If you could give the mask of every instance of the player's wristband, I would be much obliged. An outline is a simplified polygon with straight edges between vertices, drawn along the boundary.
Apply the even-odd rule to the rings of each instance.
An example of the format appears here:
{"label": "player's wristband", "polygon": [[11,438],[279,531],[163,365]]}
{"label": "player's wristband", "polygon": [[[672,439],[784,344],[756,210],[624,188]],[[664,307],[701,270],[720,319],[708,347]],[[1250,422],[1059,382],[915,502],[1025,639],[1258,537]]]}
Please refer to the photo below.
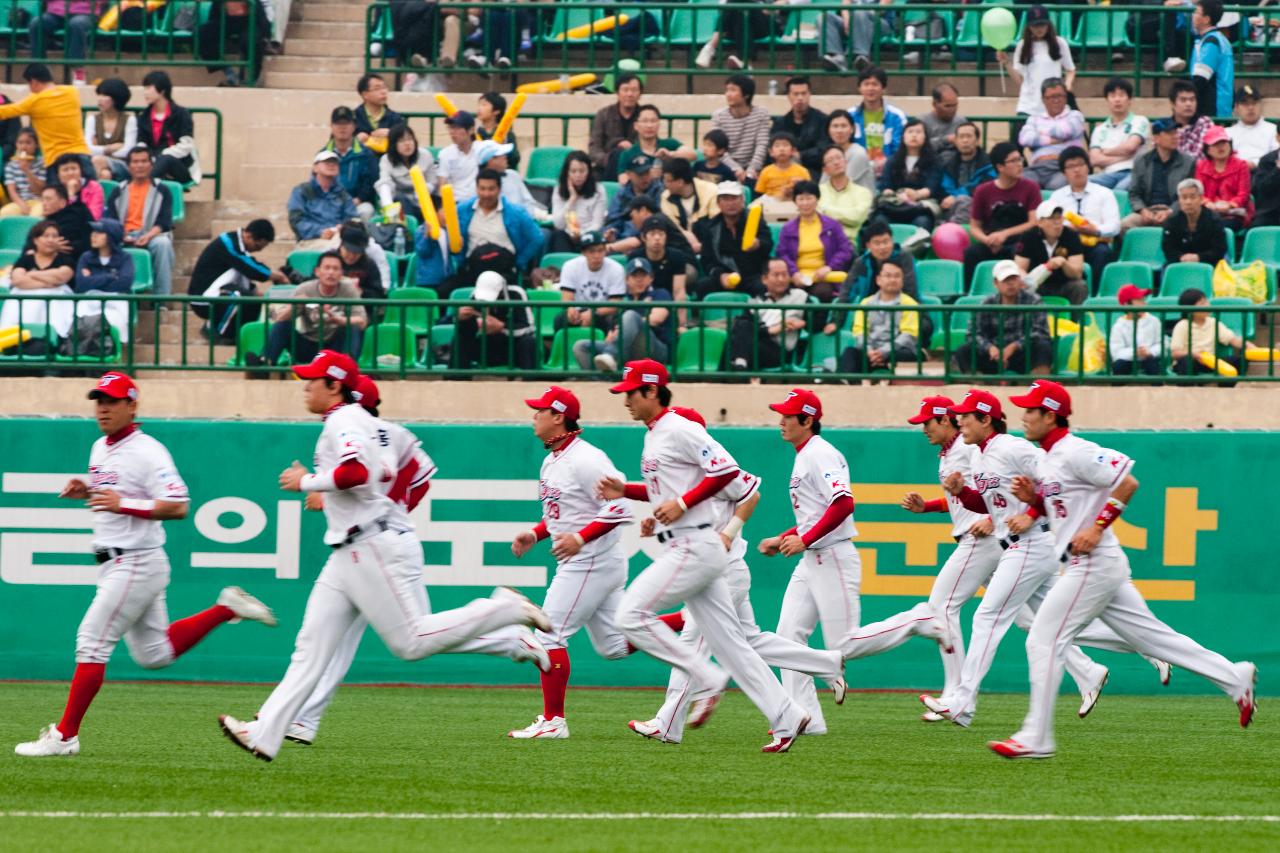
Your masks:
{"label": "player's wristband", "polygon": [[536,541],[540,541],[549,537],[549,532],[545,520],[538,523],[535,527],[531,528],[529,532],[533,534]]}
{"label": "player's wristband", "polygon": [[943,512],[948,511],[948,502],[944,499],[933,499],[925,502],[924,512],[928,513]]}
{"label": "player's wristband", "polygon": [[334,472],[332,470],[321,473],[310,473],[303,476],[300,481],[299,486],[301,492],[316,492],[335,491],[336,487],[334,479]]}
{"label": "player's wristband", "polygon": [[123,514],[146,519],[151,519],[157,502],[153,500],[131,499],[121,499],[119,507],[119,514]]}
{"label": "player's wristband", "polygon": [[1095,524],[1100,528],[1105,530],[1107,528],[1119,518],[1126,506],[1124,502],[1114,497],[1110,497],[1095,519]]}
{"label": "player's wristband", "polygon": [[742,519],[735,515],[728,521],[720,533],[726,536],[731,540],[738,536],[743,525]]}
{"label": "player's wristband", "polygon": [[583,536],[579,533],[573,533],[572,536],[576,541],[579,547],[586,545],[585,540]]}
{"label": "player's wristband", "polygon": [[687,511],[688,507],[682,495],[675,500],[683,511]]}
{"label": "player's wristband", "polygon": [[1035,520],[1041,517],[1042,513],[1038,507],[1033,505],[1029,505],[1026,511],[1026,514],[1030,519]]}

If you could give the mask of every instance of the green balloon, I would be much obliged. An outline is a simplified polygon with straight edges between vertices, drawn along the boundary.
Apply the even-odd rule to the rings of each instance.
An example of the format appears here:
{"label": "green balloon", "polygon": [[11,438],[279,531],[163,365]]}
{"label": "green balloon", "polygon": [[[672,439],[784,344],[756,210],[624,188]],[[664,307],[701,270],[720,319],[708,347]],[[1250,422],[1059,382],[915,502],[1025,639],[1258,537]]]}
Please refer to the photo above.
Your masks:
{"label": "green balloon", "polygon": [[1013,43],[1017,29],[1017,23],[1015,17],[1007,8],[990,8],[982,15],[980,26],[983,44],[996,50],[1003,50]]}

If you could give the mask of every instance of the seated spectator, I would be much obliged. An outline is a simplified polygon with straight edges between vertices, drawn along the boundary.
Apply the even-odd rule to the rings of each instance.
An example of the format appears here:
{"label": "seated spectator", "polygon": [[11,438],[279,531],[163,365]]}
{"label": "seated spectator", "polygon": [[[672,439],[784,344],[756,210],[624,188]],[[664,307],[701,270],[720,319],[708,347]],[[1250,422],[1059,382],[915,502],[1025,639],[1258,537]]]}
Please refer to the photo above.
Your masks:
{"label": "seated spectator", "polygon": [[129,154],[130,181],[116,186],[107,202],[104,217],[122,223],[124,245],[147,250],[151,258],[154,289],[157,294],[169,294],[172,289],[172,274],[174,263],[173,224],[172,215],[173,201],[168,188],[152,176],[151,152],[141,146],[136,146]]}
{"label": "seated spectator", "polygon": [[865,9],[821,13],[821,46],[823,65],[830,70],[843,72],[848,71],[846,38],[850,39],[853,56],[854,70],[860,72],[871,66],[872,42],[882,36],[893,35],[894,13],[873,7],[891,5],[887,0],[848,0],[846,5],[872,7]]}
{"label": "seated spectator", "polygon": [[1023,177],[1023,158],[1018,146],[1010,142],[1001,142],[992,147],[990,157],[997,176],[993,180],[979,185],[974,192],[971,207],[970,228],[971,242],[964,252],[965,282],[971,282],[977,265],[983,261],[998,258],[1012,259],[1014,250],[1022,234],[1036,226],[1036,210],[1041,200],[1041,192],[1036,183]]}
{"label": "seated spectator", "polygon": [[[94,221],[88,209],[82,202],[69,200],[66,187],[56,182],[49,182],[41,192],[41,204],[45,221],[51,221],[56,225],[61,244],[61,253],[66,255],[73,261],[90,248],[91,223]],[[24,253],[32,248],[30,235],[24,248]]]}
{"label": "seated spectator", "polygon": [[[391,45],[401,62],[415,68],[425,68],[431,64],[431,58],[438,57],[439,66],[450,67],[456,64],[461,37],[461,28],[458,14],[462,9],[441,10],[434,4],[401,1],[391,3],[387,13],[390,15],[392,35]],[[409,90],[412,82],[417,82],[417,74],[407,74],[404,89]]]}
{"label": "seated spectator", "polygon": [[765,216],[787,218],[795,215],[795,207],[792,197],[794,187],[799,181],[811,181],[809,170],[795,159],[797,154],[795,140],[789,133],[777,133],[769,142],[770,163],[762,169],[754,188],[763,207]]}
{"label": "seated spectator", "polygon": [[854,141],[862,146],[867,154],[876,177],[882,173],[885,166],[901,144],[903,131],[908,118],[905,112],[884,100],[884,93],[887,86],[887,75],[881,68],[869,67],[859,72],[858,81],[861,102],[851,113],[855,130]]}
{"label": "seated spectator", "polygon": [[696,253],[701,248],[694,234],[694,225],[716,214],[716,185],[695,179],[691,164],[682,160],[668,160],[663,166],[663,179],[664,189],[659,202],[660,212],[677,225],[684,239]]}
{"label": "seated spectator", "polygon": [[296,248],[304,250],[324,250],[330,248],[330,241],[336,235],[340,222],[360,216],[353,199],[339,181],[339,155],[330,150],[322,150],[314,156],[311,179],[293,188],[287,205],[289,222],[298,241]]}
{"label": "seated spectator", "polygon": [[543,253],[543,232],[523,208],[504,203],[501,197],[501,175],[487,168],[476,178],[476,197],[458,205],[459,227],[463,237],[462,253],[453,262],[460,270],[449,285],[442,285],[441,297],[445,299],[455,286],[475,281],[483,271],[497,272],[505,281],[515,283]]}
{"label": "seated spectator", "polygon": [[[379,267],[370,256],[369,249],[372,244],[367,229],[362,220],[343,222],[340,228],[338,252],[342,265],[343,280],[353,282],[365,300],[386,300],[390,282],[384,278]],[[369,311],[376,323],[381,311],[371,307]]]}
{"label": "seated spectator", "polygon": [[911,224],[930,232],[941,209],[939,202],[942,196],[941,170],[938,156],[928,141],[924,124],[919,119],[909,119],[903,129],[901,144],[888,162],[877,183],[876,215],[894,223]]}
{"label": "seated spectator", "polygon": [[327,251],[318,259],[313,278],[298,285],[291,298],[310,301],[272,306],[268,336],[262,353],[244,352],[243,357],[248,366],[276,365],[282,353],[289,352],[293,364],[309,363],[322,348],[345,353],[356,360],[360,356],[367,319],[365,308],[360,305],[326,303],[330,299],[349,300],[361,298],[358,287],[342,275],[342,260],[337,251]]}
{"label": "seated spectator", "polygon": [[635,73],[624,72],[616,75],[614,89],[617,101],[598,110],[590,125],[588,152],[596,169],[604,179],[614,179],[618,177],[617,157],[634,144],[635,134],[634,127],[640,98],[643,93],[643,83]]}
{"label": "seated spectator", "polygon": [[1227,242],[1225,226],[1215,212],[1205,206],[1203,185],[1198,179],[1185,179],[1177,186],[1178,210],[1166,219],[1163,226],[1162,246],[1167,263],[1186,262],[1197,262],[1215,265],[1227,255]]}
{"label": "seated spectator", "polygon": [[[355,138],[362,146],[375,147],[383,151],[390,151],[390,129],[407,123],[407,118],[388,107],[389,88],[381,75],[374,73],[366,73],[361,76],[357,82],[356,90],[362,102],[351,112]],[[386,147],[376,142],[370,145],[370,140],[384,140]]]}
{"label": "seated spectator", "polygon": [[23,252],[13,264],[10,274],[11,293],[0,306],[0,329],[18,326],[49,325],[58,338],[67,337],[74,318],[73,303],[69,301],[54,301],[36,298],[13,298],[17,296],[36,297],[71,293],[76,259],[65,252],[66,244],[55,223],[47,219],[33,225],[28,237],[29,250]]}
{"label": "seated spectator", "polygon": [[711,293],[734,291],[756,296],[763,291],[762,277],[772,250],[772,239],[769,227],[760,227],[755,241],[744,252],[742,244],[746,218],[744,188],[736,182],[727,181],[717,185],[715,202],[718,213],[696,223],[694,230],[701,248],[701,267],[705,274],[696,284],[698,299],[704,299]]}
{"label": "seated spectator", "polygon": [[930,144],[940,156],[955,150],[955,136],[958,129],[969,122],[964,116],[958,114],[959,100],[958,90],[951,83],[942,83],[934,87],[931,94],[931,111],[919,117],[925,126]]}
{"label": "seated spectator", "polygon": [[510,68],[516,55],[516,43],[513,39],[513,30],[515,26],[516,13],[506,8],[504,3],[488,2],[470,10],[467,20],[469,32],[463,54],[463,59],[470,68],[481,69],[491,66],[500,71]]}
{"label": "seated spectator", "polygon": [[725,94],[726,106],[714,111],[711,116],[712,127],[725,132],[729,141],[728,155],[735,179],[741,183],[754,182],[763,168],[767,152],[771,121],[768,111],[762,106],[752,105],[757,86],[751,77],[741,74],[734,74],[728,78],[725,84]]}
{"label": "seated spectator", "polygon": [[789,106],[788,112],[773,119],[771,133],[774,138],[783,133],[790,135],[797,152],[795,156],[810,173],[809,177],[816,181],[822,170],[821,160],[823,152],[827,147],[826,136],[827,115],[811,106],[811,85],[808,76],[794,76],[787,79],[784,86]]}
{"label": "seated spectator", "polygon": [[1012,57],[999,50],[995,55],[1019,87],[1019,94],[1015,111],[1020,115],[1033,115],[1041,111],[1043,84],[1050,79],[1057,79],[1066,91],[1071,89],[1075,78],[1075,66],[1067,41],[1058,34],[1045,7],[1037,4],[1031,7],[1026,14],[1026,25]]}
{"label": "seated spectator", "polygon": [[407,123],[401,123],[392,128],[387,138],[387,151],[380,159],[378,165],[378,179],[374,186],[381,210],[385,210],[394,203],[399,203],[403,211],[421,221],[423,215],[409,171],[415,166],[421,170],[429,192],[435,192],[438,182],[436,164],[429,150],[419,147],[417,137]]}
{"label": "seated spectator", "polygon": [[[119,222],[108,218],[92,224],[91,249],[80,256],[75,271],[74,292],[78,294],[130,294],[135,278],[134,260],[123,249],[123,229]],[[120,300],[86,301],[75,302],[75,317],[104,315],[107,322],[119,332],[122,341],[128,341],[130,329],[130,307],[128,302]]]}
{"label": "seated spectator", "polygon": [[835,220],[841,224],[850,243],[857,243],[859,232],[870,216],[874,200],[872,193],[849,177],[845,155],[837,146],[830,146],[824,155],[823,164],[824,172],[820,190],[819,212]]}
{"label": "seated spectator", "polygon": [[1048,200],[1065,212],[1069,229],[1079,236],[1085,259],[1091,269],[1094,282],[1101,282],[1104,267],[1114,258],[1111,243],[1120,233],[1119,207],[1113,191],[1089,180],[1089,157],[1083,148],[1073,147],[1064,150],[1060,156],[1060,169],[1067,181],[1065,185],[1052,193]]}
{"label": "seated spectator", "polygon": [[1196,162],[1195,177],[1204,187],[1205,206],[1217,213],[1224,224],[1238,231],[1248,227],[1252,223],[1254,208],[1250,193],[1251,185],[1251,174],[1248,164],[1233,153],[1231,141],[1226,130],[1214,124],[1204,136],[1205,156]]}
{"label": "seated spectator", "polygon": [[[994,374],[1006,371],[1017,373],[1048,374],[1052,366],[1054,353],[1046,312],[1025,313],[1008,311],[998,312],[977,310],[971,319],[968,339],[955,355],[960,372]],[[1025,289],[1021,267],[1011,260],[1003,260],[992,271],[997,292],[984,300],[983,305],[1036,305],[1042,302],[1039,296]]]}
{"label": "seated spectator", "polygon": [[[783,366],[795,349],[801,332],[807,325],[806,311],[791,306],[804,305],[809,298],[803,290],[792,286],[790,273],[785,261],[779,258],[768,259],[763,280],[763,291],[754,295],[749,304],[757,309],[739,314],[734,318],[730,331],[728,349],[728,366],[731,371],[756,371]],[[762,309],[757,306],[771,306]]]}
{"label": "seated spectator", "polygon": [[726,52],[725,66],[733,71],[751,67],[753,56],[761,43],[780,36],[783,14],[772,9],[772,3],[760,3],[753,9],[728,9],[721,13],[720,32],[714,34],[700,51],[694,62],[698,67],[709,68],[715,60],[715,50],[723,38]]}
{"label": "seated spectator", "polygon": [[0,217],[18,215],[42,217],[40,194],[45,185],[46,171],[38,149],[36,133],[29,128],[22,128],[17,137],[15,155],[4,163],[4,183],[9,201],[0,210]]}
{"label": "seated spectator", "polygon": [[876,293],[880,268],[884,263],[893,262],[902,272],[904,292],[918,302],[919,298],[915,264],[912,256],[895,243],[889,223],[879,219],[872,219],[862,233],[865,249],[854,262],[847,278],[837,287],[836,302],[855,304]]}
{"label": "seated spectator", "polygon": [[[672,293],[674,300],[683,302],[688,300],[687,281],[688,270],[692,263],[692,257],[671,246],[668,238],[670,223],[664,216],[650,216],[641,227],[642,246],[631,252],[628,259],[643,258],[649,262],[653,273],[653,288]],[[685,311],[681,310],[678,318],[681,331],[686,327]]]}
{"label": "seated spectator", "polygon": [[[694,163],[694,177],[712,183],[736,180],[734,171],[726,162],[729,142],[727,134],[717,129],[712,129],[703,136],[701,146],[702,157]],[[634,171],[631,180],[634,180]]]}
{"label": "seated spectator", "polygon": [[1015,251],[1015,260],[1023,276],[1024,282],[1042,297],[1053,296],[1066,298],[1071,304],[1081,304],[1090,294],[1084,279],[1085,262],[1080,237],[1072,230],[1065,228],[1062,205],[1050,199],[1041,203],[1036,211],[1038,226],[1024,233]]}
{"label": "seated spectator", "polygon": [[[667,227],[668,241],[679,246],[684,251],[691,251],[676,225],[660,215],[658,201],[646,194],[631,199],[627,207],[626,222],[622,229],[606,247],[611,254],[617,253],[628,254],[642,247],[641,228],[650,217],[658,217]],[[662,187],[656,181],[655,186]]]}
{"label": "seated spectator", "polygon": [[194,126],[191,112],[172,101],[172,84],[167,72],[151,71],[143,79],[143,97],[148,105],[138,117],[138,141],[156,154],[153,170],[154,175],[161,180],[173,180],[180,184],[199,183],[202,177],[194,135]]}
{"label": "seated spectator", "polygon": [[485,271],[476,278],[472,300],[483,305],[460,307],[457,311],[453,344],[452,365],[457,368],[508,366],[524,370],[537,368],[537,329],[528,306],[508,304],[527,300],[524,288],[510,284],[497,271]]}
{"label": "seated spectator", "polygon": [[1042,85],[1044,111],[1030,115],[1018,135],[1019,144],[1029,149],[1031,164],[1027,167],[1028,177],[1045,189],[1057,189],[1067,182],[1060,169],[1059,155],[1069,147],[1084,147],[1085,122],[1082,113],[1068,106],[1068,91],[1062,80],[1057,78],[1048,78]]}
{"label": "seated spectator", "polygon": [[[644,196],[655,202],[652,211],[657,213],[659,200],[664,189],[663,184],[658,178],[653,159],[646,155],[630,159],[629,180],[621,185],[609,205],[604,223],[605,237],[611,242],[629,236],[638,238],[638,232],[631,234],[624,234],[627,228],[631,211],[631,204],[634,199]],[[628,251],[633,246],[626,248],[610,248],[610,252]]]}
{"label": "seated spectator", "polygon": [[976,124],[966,121],[958,126],[953,134],[954,144],[952,149],[942,154],[940,164],[943,197],[940,204],[944,220],[957,223],[969,223],[973,193],[980,184],[995,179],[996,173],[987,154],[980,146],[980,134]]}
{"label": "seated spectator", "polygon": [[222,70],[225,78],[218,83],[218,87],[239,87],[244,81],[244,71],[224,62],[231,57],[232,46],[238,46],[241,59],[245,61],[252,59],[251,78],[260,81],[263,58],[270,43],[271,24],[266,11],[267,3],[262,0],[231,0],[211,8],[207,20],[198,25],[196,41],[196,54],[211,63],[206,69],[211,73]]}
{"label": "seated spectator", "polygon": [[[72,66],[73,84],[82,85],[86,82],[85,68],[77,60],[83,60],[87,55],[89,35],[97,28],[97,21],[107,5],[101,0],[45,0],[43,13],[36,14],[30,21],[29,30],[31,57],[43,60],[56,37],[61,36],[64,48],[64,57],[68,65]],[[10,26],[21,22],[15,18]]]}
{"label": "seated spectator", "polygon": [[668,290],[653,288],[653,266],[644,258],[632,258],[627,263],[625,270],[625,299],[616,323],[612,325],[603,340],[594,338],[575,342],[573,352],[578,365],[584,369],[594,368],[609,373],[615,372],[620,364],[643,357],[665,362],[672,351],[673,326],[670,309],[663,307],[650,308],[630,307],[625,303],[650,303],[656,301],[673,301],[672,294]]}
{"label": "seated spectator", "polygon": [[1172,118],[1177,130],[1177,149],[1182,153],[1194,158],[1201,156],[1203,149],[1203,137],[1214,123],[1209,116],[1200,113],[1195,85],[1185,80],[1177,80],[1171,85],[1168,96],[1173,108]]}
{"label": "seated spectator", "polygon": [[[194,296],[259,296],[256,282],[287,283],[288,279],[282,272],[274,272],[252,255],[268,248],[275,239],[275,229],[269,220],[255,219],[242,228],[224,232],[213,239],[201,252],[194,266],[188,287],[188,294]],[[217,304],[193,302],[190,309],[196,316],[208,321],[204,333],[221,341],[234,343],[240,324],[257,321],[261,312],[261,305],[251,302],[240,304]]]}
{"label": "seated spectator", "polygon": [[[1188,314],[1176,323],[1170,336],[1170,351],[1173,361],[1173,371],[1180,375],[1192,375],[1204,373],[1216,373],[1216,366],[1205,364],[1202,358],[1213,360],[1219,358],[1239,370],[1241,365],[1241,355],[1247,343],[1219,318],[1206,311],[1189,309],[1209,307],[1210,302],[1207,296],[1198,289],[1192,288],[1183,291],[1179,296],[1178,302]],[[1235,356],[1217,356],[1218,346],[1225,346],[1237,351]]]}
{"label": "seated spectator", "polygon": [[1250,83],[1237,89],[1235,95],[1235,111],[1238,121],[1226,129],[1236,154],[1248,164],[1251,169],[1256,168],[1262,158],[1280,147],[1276,124],[1263,118],[1262,97],[1258,89]]}
{"label": "seated spectator", "polygon": [[449,280],[449,259],[447,243],[447,231],[442,227],[438,239],[431,239],[428,227],[424,224],[417,229],[414,236],[414,251],[417,257],[415,286],[434,289],[438,291],[448,289],[446,284]]}
{"label": "seated spectator", "polygon": [[1129,201],[1133,212],[1122,219],[1122,230],[1144,226],[1161,226],[1172,212],[1178,196],[1177,188],[1181,182],[1194,175],[1195,159],[1178,150],[1176,125],[1172,119],[1158,119],[1152,123],[1153,149],[1136,157],[1129,192]]}
{"label": "seated spectator", "polygon": [[475,149],[477,162],[480,168],[494,171],[502,175],[501,195],[504,200],[523,207],[536,219],[540,221],[548,220],[550,216],[547,208],[534,198],[523,178],[510,164],[510,156],[515,151],[510,143],[499,144],[488,139],[477,143]]}
{"label": "seated spectator", "polygon": [[85,177],[80,156],[73,154],[64,154],[56,160],[48,170],[67,190],[69,200],[73,203],[77,201],[83,203],[94,220],[100,219],[103,211],[105,200],[103,189],[100,183],[94,179]]}
{"label": "seated spectator", "polygon": [[919,312],[913,311],[902,312],[874,310],[883,306],[913,306],[918,304],[913,298],[903,293],[903,269],[894,260],[886,260],[881,266],[876,278],[877,291],[858,302],[862,310],[853,311],[852,331],[854,344],[839,354],[838,368],[841,373],[861,373],[893,369],[896,364],[907,362],[917,362],[920,354]]}
{"label": "seated spectator", "polygon": [[780,231],[776,256],[785,261],[794,285],[823,302],[831,302],[835,294],[835,284],[827,279],[832,272],[847,271],[853,259],[853,247],[839,222],[817,212],[820,189],[811,180],[796,184],[793,196],[800,214],[785,224]]}
{"label": "seated spectator", "polygon": [[[838,109],[829,114],[827,124],[826,133],[831,146],[838,147],[845,155],[847,173],[854,182],[871,192],[875,193],[876,175],[864,148],[853,141],[855,130],[852,117],[847,110]],[[822,181],[828,180],[824,173]]]}
{"label": "seated spectator", "polygon": [[[1280,226],[1280,151],[1272,151],[1261,159],[1252,176],[1252,193],[1256,206],[1254,227],[1273,226]],[[5,215],[4,211],[0,209],[0,216]]]}
{"label": "seated spectator", "polygon": [[322,149],[333,152],[339,156],[339,182],[352,198],[361,217],[367,219],[372,217],[377,196],[375,186],[378,176],[378,165],[374,153],[355,138],[355,122],[353,110],[341,105],[331,112],[331,137]]}
{"label": "seated spectator", "polygon": [[[491,140],[508,108],[507,100],[498,92],[487,92],[480,95],[477,102],[475,135],[478,141]],[[520,162],[520,154],[516,134],[509,128],[502,143],[512,147],[508,155],[508,168],[517,169]]]}
{"label": "seated spectator", "polygon": [[138,130],[136,116],[125,111],[125,107],[130,99],[131,93],[127,84],[119,78],[108,78],[100,82],[96,88],[98,111],[85,113],[84,124],[84,136],[91,155],[96,176],[101,180],[126,180],[129,176],[127,162],[128,154],[137,143]]}
{"label": "seated spectator", "polygon": [[1112,315],[1107,318],[1111,325],[1108,344],[1112,375],[1134,375],[1139,373],[1150,376],[1159,376],[1164,373],[1160,363],[1164,342],[1163,326],[1158,319],[1145,311],[1147,297],[1152,291],[1129,284],[1122,286],[1117,294],[1119,303],[1128,309],[1119,319]]}
{"label": "seated spectator", "polygon": [[653,160],[657,168],[674,158],[690,161],[696,159],[696,153],[676,139],[661,137],[661,113],[658,107],[652,104],[645,104],[638,107],[634,122],[635,142],[620,153],[617,159],[617,171],[620,181],[626,181],[630,173],[631,160],[640,156],[647,156]]}
{"label": "seated spectator", "polygon": [[1138,154],[1151,136],[1151,123],[1147,118],[1134,114],[1131,109],[1133,86],[1127,79],[1116,77],[1110,79],[1103,89],[1108,106],[1109,115],[1107,120],[1095,126],[1090,137],[1089,148],[1089,165],[1102,171],[1090,177],[1090,181],[1106,188],[1121,191],[1129,189],[1132,170]]}
{"label": "seated spectator", "polygon": [[451,143],[440,151],[438,170],[439,183],[453,186],[456,203],[460,205],[473,199],[476,194],[476,180],[479,168],[475,150],[474,128],[475,124],[474,117],[470,113],[460,110],[444,120]]}
{"label": "seated spectator", "polygon": [[23,76],[32,94],[18,102],[0,105],[0,121],[6,121],[27,115],[39,141],[39,148],[43,153],[45,167],[49,166],[64,153],[84,154],[86,167],[92,167],[88,159],[89,151],[83,135],[79,93],[74,86],[57,86],[48,67],[39,63],[32,63],[24,69]]}
{"label": "seated spectator", "polygon": [[549,250],[555,252],[572,252],[581,250],[580,237],[587,232],[600,233],[604,226],[607,209],[606,192],[596,182],[588,155],[575,150],[567,156],[562,165],[556,188],[552,196],[551,216],[553,228],[550,239]]}
{"label": "seated spectator", "polygon": [[[603,236],[597,231],[588,231],[581,236],[581,255],[566,262],[561,269],[559,284],[562,300],[574,302],[601,302],[622,300],[626,292],[626,276],[622,265],[608,257]],[[570,306],[556,317],[555,327],[571,326],[592,327],[607,330],[611,328],[617,312],[616,308],[603,307],[594,309]]]}

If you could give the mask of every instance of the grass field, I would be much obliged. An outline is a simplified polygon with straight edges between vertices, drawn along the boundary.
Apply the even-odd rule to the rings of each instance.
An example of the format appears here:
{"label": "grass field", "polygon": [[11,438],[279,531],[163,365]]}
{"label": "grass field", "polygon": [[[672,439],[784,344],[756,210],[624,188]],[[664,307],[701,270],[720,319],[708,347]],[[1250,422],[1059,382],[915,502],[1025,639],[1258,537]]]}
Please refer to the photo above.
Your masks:
{"label": "grass field", "polygon": [[[1106,695],[1087,722],[1074,718],[1074,696],[1059,704],[1059,756],[1043,762],[1007,762],[986,751],[984,741],[1013,733],[1025,709],[1025,696],[985,695],[973,729],[918,723],[919,706],[910,694],[852,693],[843,708],[828,708],[829,736],[803,738],[787,756],[760,755],[766,725],[740,694],[731,694],[708,726],[677,746],[642,740],[624,727],[628,718],[649,718],[662,698],[655,690],[580,691],[570,694],[570,741],[512,742],[505,730],[527,724],[541,705],[536,690],[349,688],[338,694],[315,747],[287,744],[273,764],[261,763],[223,739],[215,719],[220,711],[248,717],[267,694],[266,686],[107,683],[81,729],[83,752],[77,758],[18,759],[10,748],[59,716],[65,684],[0,684],[0,850],[419,849],[581,850],[1014,849],[1280,849],[1280,743],[1262,710],[1252,729],[1239,729],[1233,704],[1223,697],[1130,697]],[[1238,816],[1238,820],[1208,821],[1201,816]],[[1167,817],[1116,821],[1122,815]]]}

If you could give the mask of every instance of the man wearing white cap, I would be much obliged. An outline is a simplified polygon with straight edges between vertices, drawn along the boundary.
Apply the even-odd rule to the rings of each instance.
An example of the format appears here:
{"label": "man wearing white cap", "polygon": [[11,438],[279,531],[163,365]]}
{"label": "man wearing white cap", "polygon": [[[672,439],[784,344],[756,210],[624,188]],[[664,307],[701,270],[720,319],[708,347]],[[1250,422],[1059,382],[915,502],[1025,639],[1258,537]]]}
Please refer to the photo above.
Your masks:
{"label": "man wearing white cap", "polygon": [[718,214],[694,223],[694,233],[701,245],[700,262],[705,275],[696,282],[696,289],[700,299],[717,292],[738,292],[760,297],[764,291],[762,280],[774,246],[770,229],[762,224],[750,246],[743,248],[743,233],[747,217],[743,185],[735,181],[724,181],[716,185],[716,199]]}
{"label": "man wearing white cap", "polygon": [[[962,371],[992,374],[1007,370],[1034,373],[1049,373],[1053,359],[1053,348],[1048,328],[1047,315],[1043,312],[984,312],[978,309],[970,321],[970,337],[956,353],[956,359]],[[1040,297],[1025,288],[1022,268],[1015,261],[1003,260],[994,265],[993,276],[996,293],[984,300],[983,305],[1042,305]]]}
{"label": "man wearing white cap", "polygon": [[[1064,209],[1060,201],[1049,200],[1041,203],[1037,209],[1037,227],[1025,233],[1015,249],[1015,261],[1024,276],[1024,281],[1041,296],[1057,296],[1066,298],[1071,304],[1080,304],[1090,295],[1084,279],[1084,253],[1080,238],[1074,230],[1065,228]],[[1099,188],[1095,191],[1111,194],[1109,190]]]}
{"label": "man wearing white cap", "polygon": [[490,139],[476,142],[473,151],[480,169],[489,169],[500,174],[502,178],[500,194],[503,201],[522,207],[537,219],[544,219],[548,214],[547,208],[535,199],[517,170],[511,168],[509,158],[516,147],[510,143],[498,143]]}
{"label": "man wearing white cap", "polygon": [[501,274],[493,271],[484,271],[477,277],[472,297],[477,302],[488,303],[478,307],[464,305],[457,309],[453,347],[454,367],[466,368],[474,366],[487,367],[507,365],[522,369],[534,369],[537,363],[536,330],[530,309],[523,305],[510,305],[511,301],[521,302],[527,299],[524,288],[508,283]]}
{"label": "man wearing white cap", "polygon": [[335,151],[325,149],[318,152],[313,159],[312,178],[295,187],[290,196],[287,207],[289,223],[297,238],[296,248],[302,250],[324,250],[329,248],[342,222],[360,216],[355,203],[338,179],[340,172],[340,157]]}

